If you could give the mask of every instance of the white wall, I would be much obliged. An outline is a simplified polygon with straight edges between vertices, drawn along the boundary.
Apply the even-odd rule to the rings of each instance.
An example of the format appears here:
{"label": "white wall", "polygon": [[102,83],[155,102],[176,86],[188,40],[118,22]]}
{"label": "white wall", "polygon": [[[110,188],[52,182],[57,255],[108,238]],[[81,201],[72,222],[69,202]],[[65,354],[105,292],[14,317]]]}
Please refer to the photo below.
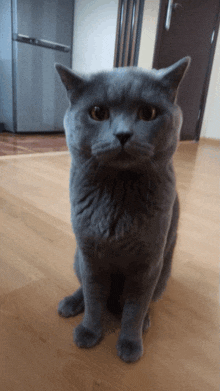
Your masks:
{"label": "white wall", "polygon": [[[73,45],[73,61],[72,68],[77,71],[84,73],[113,68],[116,28],[118,5],[118,0],[75,0],[74,30]],[[210,83],[205,110],[201,135],[203,137],[220,139],[220,33],[219,33],[213,65]],[[160,0],[145,0],[141,40],[138,66],[147,69],[151,69],[152,65],[156,34],[159,6]]]}
{"label": "white wall", "polygon": [[158,16],[160,0],[145,0],[142,29],[140,47],[139,55],[138,66],[143,68],[150,69],[152,68],[154,50],[156,34]]}
{"label": "white wall", "polygon": [[202,131],[201,132],[201,137],[220,139],[220,33],[219,31],[216,47],[214,59],[209,87],[205,111],[203,119]]}
{"label": "white wall", "polygon": [[115,43],[116,29],[118,6],[118,0],[75,0],[74,19],[73,53],[73,58],[72,69],[78,72],[85,73],[93,72],[105,69],[112,69],[113,67]]}
{"label": "white wall", "polygon": [[[114,0],[110,1],[106,0],[75,0],[74,21],[73,54],[73,59],[72,68],[77,71],[84,73],[113,68],[116,29],[118,6],[118,0]],[[159,6],[160,0],[145,0],[139,58],[138,66],[149,69],[151,69],[152,65],[158,16]]]}

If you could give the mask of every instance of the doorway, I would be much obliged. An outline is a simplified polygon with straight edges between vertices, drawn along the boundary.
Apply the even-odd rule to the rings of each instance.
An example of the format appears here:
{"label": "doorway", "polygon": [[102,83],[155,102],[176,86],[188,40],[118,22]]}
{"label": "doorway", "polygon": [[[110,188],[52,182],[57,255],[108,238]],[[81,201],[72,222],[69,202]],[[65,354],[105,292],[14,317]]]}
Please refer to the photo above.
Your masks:
{"label": "doorway", "polygon": [[199,140],[206,100],[211,71],[219,27],[220,15],[220,4],[219,0],[178,0],[177,4],[170,0],[161,0],[158,19],[156,41],[153,62],[153,68],[160,69],[168,66],[188,55],[192,57],[192,62],[186,77],[181,85],[178,98],[178,103],[182,109],[184,118],[181,133],[181,140]]}

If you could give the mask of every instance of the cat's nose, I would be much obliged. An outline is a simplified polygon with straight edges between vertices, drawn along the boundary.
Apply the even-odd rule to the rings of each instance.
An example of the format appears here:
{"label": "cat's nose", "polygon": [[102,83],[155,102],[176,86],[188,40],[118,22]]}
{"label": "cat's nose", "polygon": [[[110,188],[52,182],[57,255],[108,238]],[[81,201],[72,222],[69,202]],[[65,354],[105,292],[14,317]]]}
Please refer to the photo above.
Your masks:
{"label": "cat's nose", "polygon": [[127,132],[118,132],[120,133],[116,133],[115,135],[118,139],[120,142],[123,147],[125,143],[131,138],[132,134],[133,133]]}

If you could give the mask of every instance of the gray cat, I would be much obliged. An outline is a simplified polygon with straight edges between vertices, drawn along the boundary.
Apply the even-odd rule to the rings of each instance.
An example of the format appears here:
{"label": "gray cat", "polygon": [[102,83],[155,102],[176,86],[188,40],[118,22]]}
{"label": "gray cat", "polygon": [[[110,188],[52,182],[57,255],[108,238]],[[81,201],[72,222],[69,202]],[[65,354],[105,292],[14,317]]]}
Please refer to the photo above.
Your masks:
{"label": "gray cat", "polygon": [[139,359],[143,353],[142,334],[150,325],[148,312],[150,302],[158,299],[164,291],[170,274],[172,257],[176,240],[179,209],[172,158],[177,146],[182,120],[181,111],[176,102],[177,90],[191,59],[186,57],[166,69],[146,71],[136,67],[118,68],[108,72],[101,72],[87,76],[80,76],[63,66],[56,63],[56,68],[67,91],[70,103],[64,118],[67,143],[71,156],[70,186],[71,220],[77,243],[74,267],[81,286],[73,295],[64,298],[59,304],[58,313],[65,317],[74,316],[85,310],[83,321],[75,328],[74,339],[77,346],[88,348],[98,343],[102,336],[102,317],[106,308],[116,313],[122,313],[121,330],[117,344],[117,351],[120,358],[126,362],[133,362]]}

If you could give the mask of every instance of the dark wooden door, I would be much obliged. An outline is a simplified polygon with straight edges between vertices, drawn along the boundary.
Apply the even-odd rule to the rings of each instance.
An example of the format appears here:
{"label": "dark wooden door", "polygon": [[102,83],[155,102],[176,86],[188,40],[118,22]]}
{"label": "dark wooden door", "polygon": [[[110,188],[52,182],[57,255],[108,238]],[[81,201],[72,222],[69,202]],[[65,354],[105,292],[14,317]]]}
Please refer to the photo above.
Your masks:
{"label": "dark wooden door", "polygon": [[158,20],[157,33],[153,63],[153,67],[157,69],[169,66],[183,57],[187,55],[191,56],[192,60],[189,70],[182,84],[179,92],[178,103],[182,109],[184,118],[181,134],[181,140],[198,140],[201,128],[212,64],[218,31],[219,23],[220,4],[219,0],[180,0],[176,3],[170,0],[161,0]]}

